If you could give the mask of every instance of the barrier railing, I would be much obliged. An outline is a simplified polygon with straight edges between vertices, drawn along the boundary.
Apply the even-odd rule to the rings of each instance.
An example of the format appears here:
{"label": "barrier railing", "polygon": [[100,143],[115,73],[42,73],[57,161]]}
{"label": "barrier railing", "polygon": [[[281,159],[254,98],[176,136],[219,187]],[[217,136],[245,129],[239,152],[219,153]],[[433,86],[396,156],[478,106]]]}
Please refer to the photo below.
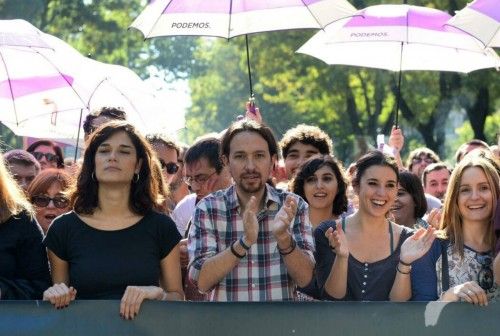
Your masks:
{"label": "barrier railing", "polygon": [[121,319],[119,315],[119,301],[75,301],[67,309],[57,310],[46,302],[30,301],[0,301],[0,335],[83,335],[87,336],[100,335],[215,335],[219,336],[228,335],[240,336],[245,335],[325,335],[401,335],[405,336],[418,335],[500,335],[500,303],[491,303],[486,307],[477,307],[467,303],[413,302],[406,303],[374,302],[308,302],[286,303],[202,303],[180,302],[145,302],[138,317],[131,321]]}

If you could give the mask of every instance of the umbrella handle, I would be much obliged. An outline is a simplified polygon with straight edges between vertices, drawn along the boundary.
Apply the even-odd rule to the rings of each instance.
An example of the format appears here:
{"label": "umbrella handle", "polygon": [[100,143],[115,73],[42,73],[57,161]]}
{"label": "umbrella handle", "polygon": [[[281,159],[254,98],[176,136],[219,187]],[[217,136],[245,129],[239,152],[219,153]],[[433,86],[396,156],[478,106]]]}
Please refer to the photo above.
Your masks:
{"label": "umbrella handle", "polygon": [[249,48],[248,34],[245,34],[246,49],[247,63],[247,67],[249,80],[250,98],[251,99],[255,98],[254,97],[252,81],[251,67],[250,63]]}

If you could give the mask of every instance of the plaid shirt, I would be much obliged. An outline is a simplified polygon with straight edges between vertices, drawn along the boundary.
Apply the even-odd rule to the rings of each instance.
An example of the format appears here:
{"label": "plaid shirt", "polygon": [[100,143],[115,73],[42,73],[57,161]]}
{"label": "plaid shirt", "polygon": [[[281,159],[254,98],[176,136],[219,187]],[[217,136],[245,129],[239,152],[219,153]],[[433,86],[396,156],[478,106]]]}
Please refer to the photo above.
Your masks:
{"label": "plaid shirt", "polygon": [[[239,261],[238,265],[221,280],[208,294],[210,301],[273,301],[294,300],[296,296],[296,286],[288,274],[284,261],[277,248],[277,242],[272,232],[272,221],[283,204],[288,193],[274,188],[266,184],[267,188],[265,206],[257,215],[259,226],[259,232],[256,244],[252,245],[246,256]],[[196,284],[202,267],[205,261],[228,248],[236,240],[244,234],[242,215],[235,188],[232,186],[227,189],[216,192],[206,197],[198,203],[189,235],[188,250],[190,259],[189,272],[190,279]],[[291,224],[291,232],[299,248],[305,251],[313,261],[314,246],[311,227],[309,220],[307,203],[297,195],[298,201],[297,213]]]}

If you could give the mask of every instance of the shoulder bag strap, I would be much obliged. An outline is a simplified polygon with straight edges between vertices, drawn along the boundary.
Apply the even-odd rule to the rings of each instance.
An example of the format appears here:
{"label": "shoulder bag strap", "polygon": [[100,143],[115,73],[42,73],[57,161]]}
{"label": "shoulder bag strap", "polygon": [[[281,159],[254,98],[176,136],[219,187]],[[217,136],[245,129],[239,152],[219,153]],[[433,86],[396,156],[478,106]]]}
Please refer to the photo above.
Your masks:
{"label": "shoulder bag strap", "polygon": [[442,266],[442,271],[441,269],[442,275],[442,291],[444,292],[448,290],[450,286],[449,281],[449,275],[448,258],[447,249],[448,245],[445,241],[441,241],[441,246]]}

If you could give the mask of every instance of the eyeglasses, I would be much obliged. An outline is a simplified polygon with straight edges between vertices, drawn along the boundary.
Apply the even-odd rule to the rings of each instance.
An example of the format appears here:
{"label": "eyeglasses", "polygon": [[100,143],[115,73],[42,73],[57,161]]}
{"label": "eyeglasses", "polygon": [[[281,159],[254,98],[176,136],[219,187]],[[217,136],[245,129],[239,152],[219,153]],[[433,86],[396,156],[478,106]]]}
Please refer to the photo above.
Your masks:
{"label": "eyeglasses", "polygon": [[51,198],[45,195],[38,195],[32,197],[32,202],[35,206],[40,207],[46,207],[49,205],[50,201],[52,201],[55,207],[61,209],[65,208],[69,205],[69,200],[63,196],[56,196],[53,198]]}
{"label": "eyeglasses", "polygon": [[423,161],[428,164],[431,164],[435,162],[436,161],[429,157],[422,158],[420,157],[416,157],[412,159],[412,162],[416,164],[421,163]]}
{"label": "eyeglasses", "polygon": [[494,282],[493,272],[491,268],[492,261],[492,257],[488,254],[476,254],[476,259],[481,266],[481,268],[477,276],[477,282],[482,289],[487,290],[491,289],[493,286],[493,280]]}
{"label": "eyeglasses", "polygon": [[216,171],[212,172],[214,173],[208,174],[200,174],[193,177],[191,176],[187,176],[183,177],[183,181],[189,186],[192,186],[194,182],[195,183],[199,185],[203,184],[209,180],[215,173],[216,175]]}
{"label": "eyeglasses", "polygon": [[51,153],[33,152],[32,155],[37,159],[35,160],[40,161],[44,156],[48,162],[56,162],[58,157],[57,155]]}
{"label": "eyeglasses", "polygon": [[169,174],[171,175],[177,173],[179,167],[175,162],[171,162],[165,163],[161,158],[160,160],[161,168]]}

